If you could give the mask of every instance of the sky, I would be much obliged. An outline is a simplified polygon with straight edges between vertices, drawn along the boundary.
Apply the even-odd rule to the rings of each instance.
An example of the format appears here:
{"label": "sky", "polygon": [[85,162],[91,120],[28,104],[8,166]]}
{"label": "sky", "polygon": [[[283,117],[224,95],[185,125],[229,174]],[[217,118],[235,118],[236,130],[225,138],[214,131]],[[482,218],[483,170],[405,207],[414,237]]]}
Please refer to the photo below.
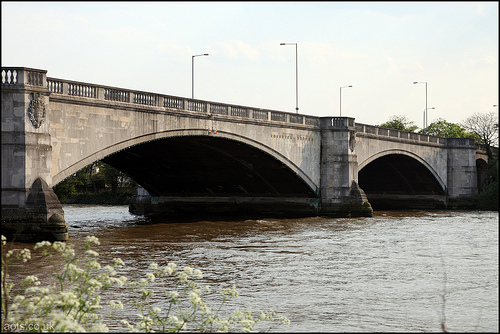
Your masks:
{"label": "sky", "polygon": [[[394,116],[404,116],[421,129],[425,107],[429,108],[427,124],[440,118],[453,123],[460,123],[475,113],[498,112],[498,9],[499,2],[187,2],[20,2],[2,1],[1,65],[45,69],[49,77],[182,97],[191,98],[193,86],[192,68],[194,60],[194,98],[203,100],[280,111],[295,112],[297,95],[300,114],[316,116],[353,116],[357,123],[380,125]],[[191,57],[206,52],[210,56]]]}

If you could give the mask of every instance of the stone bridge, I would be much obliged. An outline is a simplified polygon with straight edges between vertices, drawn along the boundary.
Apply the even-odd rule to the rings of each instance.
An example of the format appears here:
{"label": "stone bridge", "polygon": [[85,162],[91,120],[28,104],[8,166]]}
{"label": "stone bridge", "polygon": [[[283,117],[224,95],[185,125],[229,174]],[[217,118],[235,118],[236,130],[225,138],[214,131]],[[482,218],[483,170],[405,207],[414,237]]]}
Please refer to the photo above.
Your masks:
{"label": "stone bridge", "polygon": [[429,208],[463,207],[478,190],[478,160],[483,168],[488,157],[468,139],[450,139],[388,129],[357,123],[351,117],[318,117],[191,99],[47,77],[47,71],[20,67],[2,68],[2,230],[9,236],[20,240],[66,240],[68,236],[63,210],[52,187],[84,167],[98,160],[102,160],[127,174],[141,185],[129,210],[139,214],[184,214],[196,212],[205,214],[272,215],[323,215],[339,217],[371,216],[373,211],[387,206]]}

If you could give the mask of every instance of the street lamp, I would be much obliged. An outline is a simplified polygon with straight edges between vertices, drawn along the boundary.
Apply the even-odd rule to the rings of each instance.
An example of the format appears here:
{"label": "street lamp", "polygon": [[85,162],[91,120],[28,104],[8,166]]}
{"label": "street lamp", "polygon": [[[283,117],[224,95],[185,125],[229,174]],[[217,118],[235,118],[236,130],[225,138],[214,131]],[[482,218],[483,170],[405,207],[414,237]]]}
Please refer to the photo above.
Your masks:
{"label": "street lamp", "polygon": [[341,100],[342,88],[348,88],[353,86],[351,85],[347,86],[340,87],[340,118],[341,116]]}
{"label": "street lamp", "polygon": [[415,82],[417,81],[413,82],[413,84],[421,83],[425,83],[426,97],[426,103],[424,113],[424,129],[427,121],[427,82]]}
{"label": "street lamp", "polygon": [[192,99],[194,99],[194,58],[200,56],[209,56],[209,54],[207,53],[203,54],[193,55],[192,58]]}
{"label": "street lamp", "polygon": [[296,112],[298,113],[299,108],[298,105],[298,54],[297,50],[298,48],[297,43],[280,43],[280,45],[295,45],[296,49]]}
{"label": "street lamp", "polygon": [[427,126],[427,110],[431,109],[435,109],[435,107],[430,107],[432,108],[427,108],[424,110],[424,114],[423,118],[424,116],[423,124],[423,128],[424,130]]}

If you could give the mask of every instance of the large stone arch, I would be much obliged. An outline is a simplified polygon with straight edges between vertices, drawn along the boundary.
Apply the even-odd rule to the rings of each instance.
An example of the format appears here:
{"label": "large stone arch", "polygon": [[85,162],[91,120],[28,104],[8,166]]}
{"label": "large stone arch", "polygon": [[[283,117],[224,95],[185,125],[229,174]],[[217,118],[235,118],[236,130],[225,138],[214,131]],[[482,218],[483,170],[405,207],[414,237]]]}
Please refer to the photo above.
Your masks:
{"label": "large stone arch", "polygon": [[129,147],[161,139],[176,137],[195,136],[211,136],[233,140],[240,142],[253,147],[271,156],[283,164],[292,171],[314,192],[318,193],[318,186],[312,181],[310,177],[306,174],[295,164],[283,155],[269,147],[255,140],[241,135],[223,131],[219,131],[215,134],[208,134],[206,129],[183,129],[179,130],[169,130],[135,137],[112,145],[102,149],[88,156],[74,164],[64,169],[52,177],[53,185],[57,184],[86,166],[94,162],[121,151],[125,150]]}
{"label": "large stone arch", "polygon": [[371,156],[365,160],[358,164],[358,173],[365,167],[372,162],[380,158],[393,154],[398,154],[406,156],[412,158],[417,161],[425,167],[434,177],[445,192],[446,188],[446,182],[443,181],[439,175],[429,163],[425,160],[419,156],[412,152],[406,150],[398,149],[390,149],[381,151]]}

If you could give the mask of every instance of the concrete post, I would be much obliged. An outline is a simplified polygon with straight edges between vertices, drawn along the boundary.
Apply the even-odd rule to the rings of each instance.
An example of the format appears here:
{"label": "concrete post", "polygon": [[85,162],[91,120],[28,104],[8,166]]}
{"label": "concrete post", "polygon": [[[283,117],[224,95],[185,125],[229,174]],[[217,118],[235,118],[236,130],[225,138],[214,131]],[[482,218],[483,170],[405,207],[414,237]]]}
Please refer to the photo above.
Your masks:
{"label": "concrete post", "polygon": [[[46,82],[46,71],[41,70],[18,67],[16,68],[2,68],[2,144],[2,178],[1,217],[2,233],[9,239],[26,242],[68,240],[68,229],[65,221],[62,207],[51,187],[52,181],[51,169],[52,161],[52,149],[49,128],[49,92]],[[14,73],[13,80],[7,80],[3,73]]]}
{"label": "concrete post", "polygon": [[357,180],[358,170],[357,157],[355,152],[356,130],[353,118],[343,117],[320,117],[321,142],[320,190],[321,204],[320,213],[328,216],[347,217],[372,216],[373,212],[364,192],[359,186]]}
{"label": "concrete post", "polygon": [[474,207],[473,196],[478,193],[476,158],[476,147],[473,139],[467,138],[447,138],[447,178],[448,208],[461,208]]}

